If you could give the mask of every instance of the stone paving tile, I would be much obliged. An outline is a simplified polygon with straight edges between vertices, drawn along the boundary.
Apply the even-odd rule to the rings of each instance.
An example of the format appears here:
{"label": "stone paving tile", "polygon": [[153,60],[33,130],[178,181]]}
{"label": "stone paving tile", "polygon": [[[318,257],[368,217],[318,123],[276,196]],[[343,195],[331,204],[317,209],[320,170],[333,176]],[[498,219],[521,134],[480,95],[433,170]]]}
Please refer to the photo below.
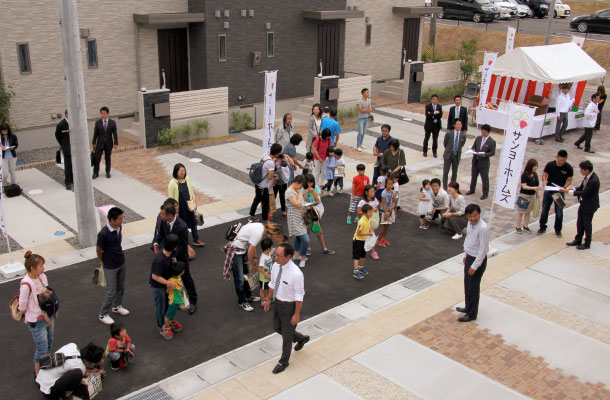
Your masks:
{"label": "stone paving tile", "polygon": [[610,391],[602,383],[582,382],[575,376],[566,376],[561,369],[551,369],[542,357],[533,357],[529,351],[521,351],[515,346],[507,345],[500,334],[492,335],[487,329],[481,330],[476,323],[464,324],[456,321],[456,314],[449,309],[447,309],[403,331],[404,335],[498,382],[532,398],[553,399],[593,399],[610,398]]}

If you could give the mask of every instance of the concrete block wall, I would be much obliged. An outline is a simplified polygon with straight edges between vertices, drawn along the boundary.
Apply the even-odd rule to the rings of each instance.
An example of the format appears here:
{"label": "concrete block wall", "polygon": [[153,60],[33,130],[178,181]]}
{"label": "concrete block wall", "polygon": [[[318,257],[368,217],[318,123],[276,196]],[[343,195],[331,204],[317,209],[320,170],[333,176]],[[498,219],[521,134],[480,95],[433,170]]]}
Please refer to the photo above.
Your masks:
{"label": "concrete block wall", "polygon": [[424,63],[424,78],[423,85],[434,86],[446,82],[460,80],[462,79],[462,75],[460,67],[463,61],[459,60],[433,63]]}
{"label": "concrete block wall", "polygon": [[[13,86],[16,96],[13,102],[11,117],[17,128],[16,133],[26,130],[20,137],[20,146],[24,149],[41,147],[41,143],[54,143],[53,128],[59,121],[51,118],[51,113],[63,113],[66,102],[62,53],[58,15],[58,4],[56,0],[20,1],[1,0],[0,25],[11,29],[4,29],[0,41],[1,67],[4,81]],[[92,0],[78,0],[79,27],[89,29],[89,39],[97,39],[98,68],[89,69],[87,63],[87,48],[85,38],[81,42],[88,119],[99,118],[99,109],[103,104],[110,108],[111,116],[133,113],[137,110],[137,86],[135,25],[133,21],[133,13],[188,12],[187,0],[107,0],[102,4]],[[143,84],[153,88],[158,87],[158,79],[154,79],[154,68],[158,69],[156,33],[154,29],[142,29],[143,43],[140,48],[144,70]],[[16,43],[28,42],[32,69],[32,74],[20,75],[17,56]]]}

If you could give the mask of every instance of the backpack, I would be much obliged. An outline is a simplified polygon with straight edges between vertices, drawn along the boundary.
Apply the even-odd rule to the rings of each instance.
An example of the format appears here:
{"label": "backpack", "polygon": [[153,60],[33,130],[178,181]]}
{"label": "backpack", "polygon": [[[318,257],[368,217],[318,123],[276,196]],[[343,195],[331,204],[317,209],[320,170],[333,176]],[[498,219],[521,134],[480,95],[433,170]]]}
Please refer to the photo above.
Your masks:
{"label": "backpack", "polygon": [[[16,321],[20,321],[24,316],[23,312],[22,312],[18,310],[19,300],[19,294],[16,294],[9,302],[9,307],[11,315],[12,318]],[[26,282],[22,282],[21,285],[26,285],[30,287],[30,291],[32,291],[30,284]]]}
{"label": "backpack", "polygon": [[240,230],[242,226],[241,222],[238,223],[230,226],[225,235],[225,237],[227,240],[232,242],[236,237]]}
{"label": "backpack", "polygon": [[5,195],[10,198],[10,197],[14,197],[19,196],[22,192],[22,190],[19,185],[15,184],[10,184],[5,187],[4,190]]}
{"label": "backpack", "polygon": [[66,356],[62,353],[54,353],[52,354],[47,354],[39,358],[39,365],[40,369],[49,369],[57,367],[63,366],[66,360],[79,358],[81,357],[77,355],[71,356]]}
{"label": "backpack", "polygon": [[263,166],[266,160],[264,158],[259,161],[259,162],[251,164],[250,168],[249,169],[249,175],[250,179],[254,184],[258,184],[264,180],[263,173]]}

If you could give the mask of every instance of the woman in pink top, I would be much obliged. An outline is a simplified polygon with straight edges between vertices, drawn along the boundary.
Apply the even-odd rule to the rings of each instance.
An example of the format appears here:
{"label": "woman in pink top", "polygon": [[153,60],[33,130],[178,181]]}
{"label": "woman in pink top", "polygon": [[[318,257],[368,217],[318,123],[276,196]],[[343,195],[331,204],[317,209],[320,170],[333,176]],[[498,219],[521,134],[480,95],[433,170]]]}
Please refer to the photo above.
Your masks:
{"label": "woman in pink top", "polygon": [[27,273],[21,281],[19,299],[19,303],[18,310],[24,313],[24,320],[32,334],[35,346],[34,364],[35,374],[38,375],[39,369],[39,359],[51,350],[53,340],[54,326],[54,316],[49,316],[51,323],[48,327],[38,301],[38,296],[48,285],[48,280],[44,272],[44,266],[45,260],[42,256],[35,254],[28,250],[25,254],[25,266]]}
{"label": "woman in pink top", "polygon": [[322,131],[321,136],[315,139],[311,148],[311,150],[314,155],[314,169],[312,174],[317,182],[323,182],[326,169],[327,148],[331,146],[331,130],[327,128]]}

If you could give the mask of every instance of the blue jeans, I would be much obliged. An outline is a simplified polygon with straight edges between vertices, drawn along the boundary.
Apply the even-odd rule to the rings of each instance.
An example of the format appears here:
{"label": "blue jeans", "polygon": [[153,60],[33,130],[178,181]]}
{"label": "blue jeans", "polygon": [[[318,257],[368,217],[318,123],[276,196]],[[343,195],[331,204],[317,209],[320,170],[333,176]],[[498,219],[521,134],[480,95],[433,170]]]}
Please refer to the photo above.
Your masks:
{"label": "blue jeans", "polygon": [[[118,361],[121,357],[123,353],[121,352],[109,351],[108,358],[113,361]],[[133,352],[134,350],[135,352],[135,346],[132,344],[131,344],[129,349]]]}
{"label": "blue jeans", "polygon": [[362,146],[365,133],[367,131],[369,118],[365,118],[358,118],[358,130],[357,143],[357,147],[361,147]]}
{"label": "blue jeans", "polygon": [[156,323],[159,330],[164,326],[164,319],[166,311],[167,302],[166,289],[164,288],[157,288],[150,286],[151,291],[153,295],[154,300],[156,309],[155,313]]}
{"label": "blue jeans", "polygon": [[307,233],[306,234],[298,236],[295,237],[294,249],[299,252],[301,256],[306,256],[308,247],[310,242],[310,239]]}
{"label": "blue jeans", "polygon": [[35,345],[36,349],[34,357],[34,363],[38,363],[39,359],[50,351],[52,347],[54,330],[54,317],[50,316],[51,325],[47,327],[44,318],[39,320],[34,323],[27,323],[28,327],[32,335]]}
{"label": "blue jeans", "polygon": [[235,254],[233,259],[232,266],[233,277],[236,293],[238,297],[238,304],[242,304],[248,301],[251,296],[251,293],[249,285],[244,279],[244,275],[247,275],[249,266],[245,261],[246,254]]}
{"label": "blue jeans", "polygon": [[[562,228],[563,216],[563,208],[559,206],[554,202],[552,196],[557,192],[549,191],[545,191],[543,197],[541,213],[539,221],[540,229],[545,230],[547,227],[547,223],[551,205],[555,204],[554,205],[555,213],[555,217],[554,228],[555,232],[561,232]],[[565,198],[564,193],[560,193],[563,198]]]}

